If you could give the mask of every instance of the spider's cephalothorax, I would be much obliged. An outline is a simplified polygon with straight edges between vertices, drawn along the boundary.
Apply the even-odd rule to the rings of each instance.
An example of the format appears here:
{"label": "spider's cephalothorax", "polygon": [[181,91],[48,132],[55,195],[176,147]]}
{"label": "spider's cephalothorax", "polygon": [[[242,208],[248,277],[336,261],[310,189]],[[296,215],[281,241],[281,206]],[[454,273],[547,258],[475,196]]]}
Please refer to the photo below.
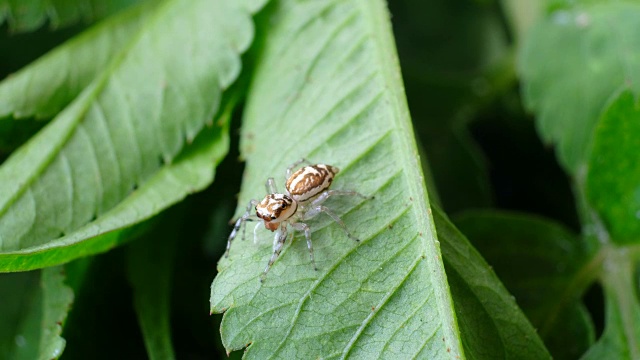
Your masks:
{"label": "spider's cephalothorax", "polygon": [[279,227],[281,222],[286,220],[295,214],[298,206],[297,202],[287,195],[273,193],[275,194],[269,194],[259,203],[255,207],[257,217],[263,220],[266,228],[274,232]]}
{"label": "spider's cephalothorax", "polygon": [[[332,195],[344,195],[357,196],[367,199],[369,198],[355,191],[328,190],[339,169],[330,165],[323,164],[307,165],[294,172],[291,170],[307,160],[302,159],[288,168],[285,186],[287,195],[278,193],[273,177],[267,180],[266,187],[268,193],[260,203],[255,200],[250,201],[243,216],[238,219],[229,237],[225,256],[228,256],[232,240],[236,237],[239,230],[247,221],[258,221],[263,223],[266,229],[276,232],[274,239],[273,253],[269,262],[259,280],[264,281],[267,273],[280,254],[288,234],[287,230],[288,226],[304,232],[313,266],[317,270],[314,258],[310,227],[304,221],[312,218],[321,213],[325,213],[338,223],[351,239],[358,241],[349,231],[343,221],[331,210],[322,204]],[[256,241],[256,232],[260,222],[254,229],[254,241]],[[256,211],[254,216],[252,212],[253,207]]]}

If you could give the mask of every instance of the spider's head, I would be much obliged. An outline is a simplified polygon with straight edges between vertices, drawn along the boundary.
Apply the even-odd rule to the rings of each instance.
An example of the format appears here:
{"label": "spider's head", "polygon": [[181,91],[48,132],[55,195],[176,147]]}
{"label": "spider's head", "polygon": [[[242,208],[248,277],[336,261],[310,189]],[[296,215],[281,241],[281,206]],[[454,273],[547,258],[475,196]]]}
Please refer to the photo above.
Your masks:
{"label": "spider's head", "polygon": [[292,217],[295,213],[297,209],[297,204],[290,196],[283,194],[268,194],[256,207],[256,215],[263,220],[266,228],[274,232],[279,227],[280,223]]}

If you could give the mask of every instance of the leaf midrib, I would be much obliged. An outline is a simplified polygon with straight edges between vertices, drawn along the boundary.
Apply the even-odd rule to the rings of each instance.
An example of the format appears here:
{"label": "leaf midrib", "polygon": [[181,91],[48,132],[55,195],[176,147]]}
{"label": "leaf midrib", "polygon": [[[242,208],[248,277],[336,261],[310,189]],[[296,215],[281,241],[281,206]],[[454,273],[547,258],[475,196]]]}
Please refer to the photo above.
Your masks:
{"label": "leaf midrib", "polygon": [[[392,96],[392,100],[389,105],[396,116],[390,116],[396,126],[405,136],[395,136],[396,140],[405,148],[399,151],[403,164],[412,164],[405,169],[409,178],[406,183],[413,201],[413,205],[416,213],[417,227],[429,233],[420,235],[427,260],[427,265],[433,274],[435,298],[441,315],[447,319],[441,322],[449,326],[443,326],[445,337],[450,339],[450,348],[453,353],[463,356],[458,327],[453,310],[453,303],[449,290],[439,248],[435,246],[436,236],[435,226],[431,215],[425,182],[420,170],[421,166],[418,156],[417,147],[413,130],[409,121],[410,117],[400,73],[400,67],[389,21],[389,13],[380,0],[372,5],[369,0],[357,0],[367,19],[365,23],[369,28],[373,40],[376,44],[374,51],[378,58],[378,63],[383,65],[381,71],[385,84],[391,84],[388,88]],[[433,243],[426,236],[433,234]],[[433,255],[437,256],[436,260],[428,258]]]}

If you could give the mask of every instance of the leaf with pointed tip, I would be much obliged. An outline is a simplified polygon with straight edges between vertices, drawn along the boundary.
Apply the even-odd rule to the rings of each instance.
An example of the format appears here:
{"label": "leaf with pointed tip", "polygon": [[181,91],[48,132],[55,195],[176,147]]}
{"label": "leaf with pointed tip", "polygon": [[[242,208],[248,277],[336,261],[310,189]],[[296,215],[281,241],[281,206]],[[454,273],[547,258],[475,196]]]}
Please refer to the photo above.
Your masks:
{"label": "leaf with pointed tip", "polygon": [[220,261],[218,275],[212,285],[211,312],[225,312],[221,327],[223,343],[228,351],[248,346],[245,358],[322,358],[387,356],[398,358],[452,356],[463,356],[455,318],[430,216],[427,211],[428,201],[404,95],[387,12],[382,1],[352,0],[324,2],[281,1],[270,20],[270,28],[249,97],[241,140],[242,152],[247,161],[239,211],[251,197],[262,197],[266,177],[274,176],[281,189],[285,167],[302,157],[338,166],[342,170],[332,185],[337,189],[353,189],[376,198],[367,200],[348,197],[329,200],[326,204],[335,210],[361,242],[357,243],[347,237],[341,229],[322,215],[310,221],[318,271],[313,271],[302,234],[281,254],[262,285],[257,279],[271,255],[270,247],[263,243],[272,235],[259,231],[260,245],[238,240],[232,245],[230,258]]}
{"label": "leaf with pointed tip", "polygon": [[54,267],[37,271],[13,274],[0,274],[0,293],[4,294],[0,298],[0,359],[40,359],[44,360],[57,359],[65,348],[65,340],[61,337],[62,327],[73,300],[73,291],[64,284],[63,268],[59,267]]}
{"label": "leaf with pointed tip", "polygon": [[640,43],[637,38],[628,34],[640,33],[640,4],[632,2],[607,2],[600,4],[577,5],[572,8],[553,12],[533,27],[524,44],[519,66],[523,81],[524,101],[536,113],[539,133],[544,140],[557,146],[557,155],[561,164],[571,173],[575,175],[578,168],[586,164],[594,128],[609,98],[622,87],[629,86],[636,92],[640,92]]}
{"label": "leaf with pointed tip", "polygon": [[[345,197],[329,199],[325,204],[341,216],[349,230],[362,241],[357,243],[347,237],[339,226],[322,214],[309,220],[318,271],[313,270],[302,233],[297,235],[285,248],[262,283],[258,279],[272,253],[268,243],[273,234],[258,228],[258,244],[238,239],[232,244],[229,258],[220,260],[218,274],[211,288],[211,311],[224,313],[221,329],[223,343],[228,351],[246,348],[245,358],[450,358],[463,357],[464,336],[460,334],[434,227],[403,92],[388,16],[382,1],[352,0],[327,2],[301,1],[281,1],[268,21],[270,27],[246,108],[241,144],[247,162],[238,215],[250,199],[264,196],[263,184],[267,177],[274,177],[281,191],[286,167],[301,157],[338,166],[341,170],[331,187],[338,189],[353,189],[376,198],[369,199]],[[508,315],[518,314],[503,335],[525,336],[497,351],[511,355],[520,344],[527,342],[525,356],[547,357],[546,351],[512,300],[504,303],[492,299],[495,304],[508,304]],[[463,313],[461,321],[487,319]],[[464,265],[464,257],[457,257],[454,266]],[[496,335],[490,347],[505,340]],[[477,342],[470,349],[483,349],[482,342]],[[484,328],[478,321],[471,329]],[[503,290],[499,296],[509,299]]]}
{"label": "leaf with pointed tip", "polygon": [[561,225],[550,220],[520,213],[487,210],[466,212],[457,217],[455,223],[459,227],[493,267],[511,293],[516,297],[517,302],[537,329],[555,359],[575,359],[584,353],[595,340],[595,330],[590,317],[580,299],[583,292],[599,276],[599,258],[590,256],[583,242],[573,233]]}
{"label": "leaf with pointed tip", "polygon": [[124,48],[75,100],[29,142],[15,152],[0,168],[0,271],[16,271],[47,266],[108,249],[123,241],[120,230],[149,218],[187,195],[208,185],[213,177],[213,167],[227,152],[227,120],[222,120],[202,131],[218,111],[222,92],[237,78],[241,66],[239,56],[252,42],[253,28],[250,16],[263,5],[263,1],[191,1],[171,0],[159,6]]}
{"label": "leaf with pointed tip", "polygon": [[440,242],[446,272],[452,295],[459,324],[462,341],[466,356],[473,359],[497,359],[501,358],[534,359],[551,358],[535,330],[516,303],[513,297],[505,288],[491,268],[469,242],[444,215],[441,210],[434,208],[433,215]]}

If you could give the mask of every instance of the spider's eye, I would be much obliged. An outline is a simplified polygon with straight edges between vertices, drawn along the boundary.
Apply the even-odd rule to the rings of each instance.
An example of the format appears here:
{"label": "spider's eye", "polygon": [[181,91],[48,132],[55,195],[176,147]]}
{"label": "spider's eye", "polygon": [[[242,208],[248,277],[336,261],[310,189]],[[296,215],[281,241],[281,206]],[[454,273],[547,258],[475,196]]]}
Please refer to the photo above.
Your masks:
{"label": "spider's eye", "polygon": [[287,204],[283,204],[282,207],[282,209],[286,209],[287,208]]}
{"label": "spider's eye", "polygon": [[271,219],[274,220],[276,219],[276,216],[271,216]]}

